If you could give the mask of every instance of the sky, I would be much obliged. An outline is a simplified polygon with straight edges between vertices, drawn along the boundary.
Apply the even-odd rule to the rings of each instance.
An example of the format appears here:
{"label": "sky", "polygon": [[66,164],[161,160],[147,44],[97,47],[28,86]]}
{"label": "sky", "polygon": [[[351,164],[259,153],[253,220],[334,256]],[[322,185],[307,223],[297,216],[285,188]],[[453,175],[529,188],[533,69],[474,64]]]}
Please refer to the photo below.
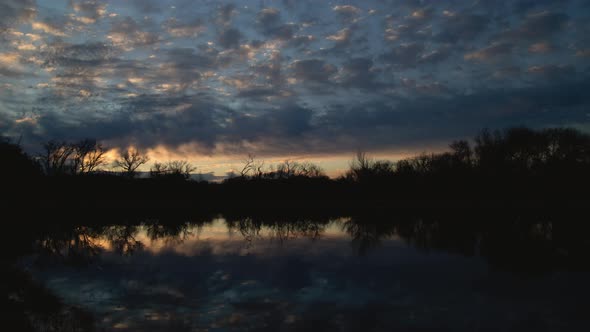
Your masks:
{"label": "sky", "polygon": [[246,1],[126,0],[0,0],[0,134],[18,139],[32,152],[49,139],[74,140],[91,137],[112,148],[111,156],[131,145],[149,153],[151,160],[187,159],[202,170],[220,176],[238,167],[248,153],[272,163],[287,159],[315,161],[333,175],[344,170],[355,151],[363,150],[376,157],[396,159],[417,153],[443,150],[451,140],[475,136],[482,128],[499,129],[522,124],[534,128],[564,126],[590,131],[590,0],[393,0],[333,1],[306,0]]}

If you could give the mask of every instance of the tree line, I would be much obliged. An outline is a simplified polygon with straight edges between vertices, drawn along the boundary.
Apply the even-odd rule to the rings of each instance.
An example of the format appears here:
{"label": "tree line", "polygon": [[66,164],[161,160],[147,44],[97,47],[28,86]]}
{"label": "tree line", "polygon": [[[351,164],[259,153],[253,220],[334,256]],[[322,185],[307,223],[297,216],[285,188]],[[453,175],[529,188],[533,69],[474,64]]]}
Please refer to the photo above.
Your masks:
{"label": "tree line", "polygon": [[453,141],[449,146],[450,151],[441,153],[424,154],[411,158],[401,160],[395,163],[387,160],[371,160],[364,152],[359,152],[344,176],[345,180],[361,182],[393,176],[408,176],[443,175],[447,176],[460,175],[471,175],[475,173],[486,175],[514,174],[531,176],[564,172],[575,172],[586,171],[590,163],[590,136],[574,129],[566,128],[557,128],[534,130],[522,127],[498,131],[483,130],[475,137],[473,144],[466,140]]}
{"label": "tree line", "polygon": [[[444,174],[449,175],[477,172],[490,174],[507,173],[541,174],[565,170],[578,171],[590,165],[590,135],[571,128],[555,128],[536,130],[520,127],[499,131],[482,130],[474,139],[472,143],[466,140],[460,140],[450,143],[448,152],[425,154],[395,162],[388,160],[374,160],[364,152],[357,152],[346,172],[337,179],[341,181],[363,182],[386,177]],[[11,143],[9,139],[3,138],[1,142],[4,164],[8,163],[21,164],[27,161],[34,168],[41,168],[45,175],[69,175],[88,174],[109,169],[105,156],[108,149],[94,139],[85,139],[74,142],[52,140],[43,144],[43,153],[31,158],[20,148],[19,144]],[[249,154],[238,171],[229,172],[227,181],[266,179],[265,180],[296,178],[326,178],[326,172],[314,163],[288,160],[276,165],[269,165]],[[139,168],[150,160],[146,154],[135,148],[128,148],[110,165],[110,169],[115,170],[128,177],[135,177]],[[173,160],[166,162],[155,162],[148,173],[155,178],[169,176],[187,179],[198,168],[185,160]]]}
{"label": "tree line", "polygon": [[[111,169],[119,172],[119,174],[130,178],[137,176],[138,168],[148,162],[149,158],[146,154],[135,148],[128,148],[116,159],[109,166],[105,156],[108,150],[94,139],[83,139],[76,142],[72,142],[52,140],[43,145],[43,153],[37,156],[36,160],[45,174],[49,176],[60,175],[73,175],[90,174]],[[188,179],[191,173],[197,169],[185,160],[173,160],[166,162],[156,162],[150,169],[150,176],[156,178],[162,178],[166,177]]]}
{"label": "tree line", "polygon": [[[111,198],[156,199],[174,201],[229,200],[246,204],[268,200],[348,201],[359,200],[419,200],[442,201],[451,197],[473,198],[484,197],[500,198],[507,196],[525,199],[537,199],[542,196],[587,198],[585,186],[590,183],[590,135],[571,128],[552,128],[536,130],[521,127],[502,130],[483,130],[471,140],[453,141],[446,152],[425,154],[396,161],[372,159],[366,152],[357,152],[346,172],[337,178],[329,178],[321,167],[309,162],[288,160],[278,164],[267,164],[264,160],[248,155],[241,165],[219,184],[193,180],[196,167],[187,161],[179,160],[152,163],[148,176],[137,177],[139,167],[148,163],[149,159],[145,153],[135,148],[126,149],[113,163],[107,163],[106,155],[108,150],[94,139],[86,139],[75,142],[51,141],[43,144],[43,154],[30,156],[17,144],[4,139],[0,142],[0,175],[6,179],[32,182],[33,187],[38,182],[55,187],[77,187],[69,191],[94,189],[98,192],[108,190]],[[112,190],[124,182],[125,190]],[[165,197],[154,195],[156,191],[166,192]],[[55,192],[46,188],[45,193]],[[67,189],[60,189],[68,196]]]}

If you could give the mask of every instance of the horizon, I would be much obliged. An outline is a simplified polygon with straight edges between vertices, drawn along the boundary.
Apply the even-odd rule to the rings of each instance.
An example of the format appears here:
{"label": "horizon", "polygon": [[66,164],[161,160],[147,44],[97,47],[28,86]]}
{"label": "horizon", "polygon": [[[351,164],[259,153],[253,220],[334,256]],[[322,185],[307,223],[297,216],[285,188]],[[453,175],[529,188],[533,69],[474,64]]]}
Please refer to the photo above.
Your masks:
{"label": "horizon", "polygon": [[109,156],[132,145],[147,153],[151,161],[140,169],[146,171],[153,162],[181,159],[198,166],[197,171],[222,176],[236,168],[249,153],[270,163],[301,159],[319,164],[333,178],[347,169],[355,151],[361,150],[378,159],[398,160],[425,152],[434,153],[445,150],[451,141],[474,137],[482,128],[499,129],[523,125],[531,128],[570,127],[590,133],[590,4],[584,0],[544,1],[469,2],[461,1],[222,1],[144,0],[106,1],[0,0],[0,134],[22,138],[22,146],[33,154],[49,139],[72,141],[92,137],[110,149]]}

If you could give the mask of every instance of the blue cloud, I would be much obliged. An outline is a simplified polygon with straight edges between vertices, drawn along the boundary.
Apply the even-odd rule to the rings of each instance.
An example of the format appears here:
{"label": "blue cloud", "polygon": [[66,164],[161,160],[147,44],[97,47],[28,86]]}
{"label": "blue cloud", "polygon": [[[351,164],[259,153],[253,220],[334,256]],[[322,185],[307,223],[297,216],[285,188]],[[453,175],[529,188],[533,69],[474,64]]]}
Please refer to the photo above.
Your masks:
{"label": "blue cloud", "polygon": [[328,3],[316,1],[204,1],[197,4],[185,0],[147,1],[27,1],[1,0],[0,5],[0,128],[5,135],[21,135],[33,145],[48,139],[92,136],[121,147],[131,142],[143,146],[163,145],[173,148],[190,142],[213,154],[219,146],[250,147],[272,155],[303,151],[307,153],[346,152],[361,146],[386,150],[427,141],[438,141],[472,134],[481,128],[526,124],[534,126],[587,125],[589,98],[585,96],[590,78],[589,6],[582,0],[505,1],[357,1]]}

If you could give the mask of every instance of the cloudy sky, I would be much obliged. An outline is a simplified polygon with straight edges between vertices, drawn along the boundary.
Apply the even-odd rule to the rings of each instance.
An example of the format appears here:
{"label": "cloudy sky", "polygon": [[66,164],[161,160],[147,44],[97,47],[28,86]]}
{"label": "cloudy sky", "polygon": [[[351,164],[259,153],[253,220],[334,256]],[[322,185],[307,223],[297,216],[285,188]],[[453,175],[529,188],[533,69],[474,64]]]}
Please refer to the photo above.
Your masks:
{"label": "cloudy sky", "polygon": [[222,175],[248,153],[270,160],[306,158],[317,162],[333,173],[345,167],[353,152],[360,149],[391,158],[443,148],[451,139],[471,137],[481,129],[523,125],[534,127],[573,126],[587,131],[590,118],[590,4],[588,0],[382,0],[344,1],[294,0],[261,1],[117,0],[0,0],[0,134],[20,138],[25,146],[34,150],[43,140],[94,137],[113,149],[132,145],[148,150],[153,160],[173,158],[188,159],[204,169]]}

